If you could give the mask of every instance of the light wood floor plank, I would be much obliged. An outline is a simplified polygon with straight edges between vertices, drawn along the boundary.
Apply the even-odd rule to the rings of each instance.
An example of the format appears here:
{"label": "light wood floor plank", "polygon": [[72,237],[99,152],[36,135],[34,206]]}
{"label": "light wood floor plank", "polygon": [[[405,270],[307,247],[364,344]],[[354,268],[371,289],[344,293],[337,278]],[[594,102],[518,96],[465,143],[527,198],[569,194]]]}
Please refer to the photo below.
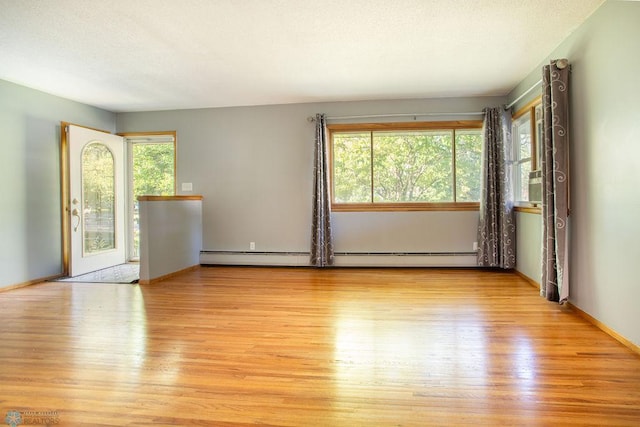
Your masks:
{"label": "light wood floor plank", "polygon": [[10,411],[55,411],[60,425],[353,426],[573,425],[578,426],[640,426],[640,357],[566,308],[543,300],[527,282],[513,273],[457,269],[333,269],[212,267],[202,268],[150,285],[47,283],[0,293],[0,420]]}

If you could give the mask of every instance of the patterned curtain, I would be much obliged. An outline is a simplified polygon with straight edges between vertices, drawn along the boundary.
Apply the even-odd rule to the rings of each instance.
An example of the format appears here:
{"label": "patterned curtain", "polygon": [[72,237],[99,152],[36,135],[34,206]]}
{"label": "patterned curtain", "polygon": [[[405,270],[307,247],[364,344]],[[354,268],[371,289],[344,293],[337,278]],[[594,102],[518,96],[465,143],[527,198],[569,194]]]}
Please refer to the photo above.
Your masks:
{"label": "patterned curtain", "polygon": [[501,108],[485,108],[483,128],[484,142],[482,164],[482,190],[480,206],[480,216],[478,234],[478,249],[477,258],[479,266],[492,267],[507,269],[514,268],[516,263],[515,224],[515,218],[513,210],[513,200],[510,182],[511,168],[508,162],[508,151],[511,145],[511,116]]}
{"label": "patterned curtain", "polygon": [[328,171],[327,148],[328,144],[326,134],[326,122],[324,114],[317,114],[315,119],[316,127],[314,164],[314,180],[313,203],[311,250],[311,265],[318,267],[325,267],[333,264],[334,259],[334,255],[331,232],[330,213],[330,206],[328,182]]}
{"label": "patterned curtain", "polygon": [[569,68],[567,60],[551,60],[551,64],[543,67],[542,99],[544,135],[542,145],[542,179],[543,183],[542,194],[543,243],[541,295],[552,301],[563,303],[567,300],[569,292],[568,247],[567,219],[569,212],[568,198],[569,194],[568,179],[569,152],[568,127],[569,108],[568,89]]}

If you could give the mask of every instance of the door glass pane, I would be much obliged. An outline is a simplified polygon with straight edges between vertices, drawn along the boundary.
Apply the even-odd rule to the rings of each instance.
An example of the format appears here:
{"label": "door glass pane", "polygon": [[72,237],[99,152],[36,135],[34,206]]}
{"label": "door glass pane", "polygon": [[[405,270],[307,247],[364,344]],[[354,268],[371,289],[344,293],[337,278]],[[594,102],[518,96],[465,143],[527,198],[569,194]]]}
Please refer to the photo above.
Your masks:
{"label": "door glass pane", "polygon": [[83,254],[94,254],[115,249],[115,168],[113,155],[106,145],[98,142],[87,144],[82,153],[82,170],[83,232]]}

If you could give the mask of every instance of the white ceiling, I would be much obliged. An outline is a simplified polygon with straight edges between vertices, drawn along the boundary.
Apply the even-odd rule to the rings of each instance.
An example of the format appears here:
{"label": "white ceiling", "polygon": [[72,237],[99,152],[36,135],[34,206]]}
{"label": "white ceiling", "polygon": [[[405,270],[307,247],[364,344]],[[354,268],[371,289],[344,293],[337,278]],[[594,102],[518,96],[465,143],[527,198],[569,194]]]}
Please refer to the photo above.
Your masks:
{"label": "white ceiling", "polygon": [[55,0],[0,0],[0,78],[114,112],[329,101],[506,95],[605,0]]}

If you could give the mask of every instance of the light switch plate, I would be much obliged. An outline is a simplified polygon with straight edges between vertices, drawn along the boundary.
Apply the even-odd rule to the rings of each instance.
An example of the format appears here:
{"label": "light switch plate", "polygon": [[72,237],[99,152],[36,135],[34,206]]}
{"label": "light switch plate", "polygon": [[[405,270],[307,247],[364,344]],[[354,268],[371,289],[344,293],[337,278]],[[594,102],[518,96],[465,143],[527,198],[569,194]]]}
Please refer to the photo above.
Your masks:
{"label": "light switch plate", "polygon": [[182,183],[181,187],[182,191],[192,191],[193,189],[193,184],[189,182],[190,183]]}

